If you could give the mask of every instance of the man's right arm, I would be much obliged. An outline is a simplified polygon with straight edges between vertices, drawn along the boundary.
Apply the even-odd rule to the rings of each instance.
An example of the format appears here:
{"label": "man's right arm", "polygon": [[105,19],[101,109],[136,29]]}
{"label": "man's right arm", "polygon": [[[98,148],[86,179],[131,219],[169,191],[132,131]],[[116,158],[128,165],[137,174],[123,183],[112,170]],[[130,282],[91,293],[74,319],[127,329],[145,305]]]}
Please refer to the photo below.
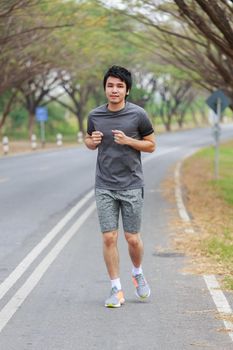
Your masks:
{"label": "man's right arm", "polygon": [[93,131],[91,135],[87,134],[85,138],[85,143],[88,148],[92,150],[94,150],[98,147],[102,140],[103,134],[102,132],[98,131]]}

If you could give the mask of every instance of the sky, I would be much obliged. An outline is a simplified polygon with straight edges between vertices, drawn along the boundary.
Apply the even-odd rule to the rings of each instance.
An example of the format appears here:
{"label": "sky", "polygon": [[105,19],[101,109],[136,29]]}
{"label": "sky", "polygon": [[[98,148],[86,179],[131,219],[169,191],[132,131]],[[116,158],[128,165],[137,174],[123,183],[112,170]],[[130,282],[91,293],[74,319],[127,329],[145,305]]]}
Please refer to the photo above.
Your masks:
{"label": "sky", "polygon": [[104,0],[106,1],[101,1],[106,5],[112,7],[116,7],[122,9],[126,7],[122,4],[121,0]]}

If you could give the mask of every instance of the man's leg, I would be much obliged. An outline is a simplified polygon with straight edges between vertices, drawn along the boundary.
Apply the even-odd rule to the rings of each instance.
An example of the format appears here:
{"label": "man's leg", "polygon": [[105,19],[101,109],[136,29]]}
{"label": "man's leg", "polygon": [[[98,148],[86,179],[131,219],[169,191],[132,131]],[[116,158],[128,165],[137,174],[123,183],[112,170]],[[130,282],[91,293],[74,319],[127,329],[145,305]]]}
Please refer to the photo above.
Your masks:
{"label": "man's leg", "polygon": [[135,268],[139,268],[142,262],[143,254],[144,250],[143,247],[143,243],[140,236],[141,220],[142,216],[143,198],[143,189],[135,189],[133,190],[128,190],[121,193],[121,206],[123,225],[125,233],[125,237],[128,243],[128,248],[130,257]]}
{"label": "man's leg", "polygon": [[141,265],[144,251],[143,247],[143,243],[140,236],[141,218],[142,214],[143,198],[143,193],[142,189],[136,189],[134,190],[128,190],[121,194],[121,205],[123,225],[125,233],[125,237],[128,243],[129,254],[133,264],[132,272],[132,276],[133,282],[136,288],[136,294],[139,298],[144,299],[150,296],[150,288],[143,274],[142,267]]}
{"label": "man's leg", "polygon": [[134,267],[138,268],[141,266],[144,249],[143,251],[143,243],[140,236],[140,233],[136,233],[132,234],[132,233],[125,232],[125,237],[128,243],[128,248],[130,257]]}
{"label": "man's leg", "polygon": [[150,295],[150,288],[143,274],[142,266],[143,248],[143,244],[139,233],[133,233],[125,232],[125,237],[128,243],[128,248],[130,257],[133,264],[132,273],[132,279],[136,289],[136,294],[139,298],[144,299],[148,298]]}
{"label": "man's leg", "polygon": [[106,299],[105,304],[106,307],[120,307],[125,302],[124,295],[121,289],[121,285],[119,275],[119,256],[117,244],[118,232],[116,231],[109,232],[103,232],[103,253],[105,262],[109,276],[111,280],[111,284],[112,288],[110,297]]}
{"label": "man's leg", "polygon": [[120,279],[119,274],[119,257],[117,244],[118,234],[119,203],[116,199],[114,195],[114,191],[98,189],[96,189],[96,201],[99,220],[103,238],[103,254],[106,266],[109,276],[111,280],[111,295],[105,302],[105,307],[120,307],[124,302],[124,296],[121,287]]}
{"label": "man's leg", "polygon": [[103,253],[108,273],[111,279],[119,278],[119,257],[117,245],[118,233],[119,206],[119,202],[115,199],[113,191],[102,189],[96,189],[96,200],[98,216],[99,218],[100,228],[102,232],[103,240]]}
{"label": "man's leg", "polygon": [[103,235],[103,253],[105,262],[110,279],[113,280],[119,278],[119,256],[118,249],[117,245],[118,233],[117,231],[112,231],[110,232],[104,232]]}

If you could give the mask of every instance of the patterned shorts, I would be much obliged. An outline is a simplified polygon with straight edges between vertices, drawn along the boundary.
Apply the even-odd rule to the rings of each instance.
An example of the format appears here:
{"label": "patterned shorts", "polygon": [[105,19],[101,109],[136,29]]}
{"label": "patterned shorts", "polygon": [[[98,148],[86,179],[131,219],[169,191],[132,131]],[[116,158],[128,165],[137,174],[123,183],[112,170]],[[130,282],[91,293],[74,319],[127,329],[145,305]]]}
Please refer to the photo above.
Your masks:
{"label": "patterned shorts", "polygon": [[96,188],[95,192],[97,209],[100,225],[101,230],[104,234],[104,232],[114,231],[118,229],[119,219],[119,213],[121,212],[122,219],[124,231],[130,233],[139,233],[140,231],[142,214],[143,200],[143,188],[128,190],[111,190]]}

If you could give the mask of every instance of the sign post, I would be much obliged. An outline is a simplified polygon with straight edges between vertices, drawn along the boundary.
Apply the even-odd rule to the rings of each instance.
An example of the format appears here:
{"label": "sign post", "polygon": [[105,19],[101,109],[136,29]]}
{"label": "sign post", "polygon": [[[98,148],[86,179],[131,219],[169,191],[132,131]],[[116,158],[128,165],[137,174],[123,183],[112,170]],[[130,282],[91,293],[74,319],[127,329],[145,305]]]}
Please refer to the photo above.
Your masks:
{"label": "sign post", "polygon": [[45,121],[49,120],[48,119],[48,111],[46,107],[37,107],[35,112],[36,116],[36,120],[39,122],[40,122],[41,140],[42,147],[46,146],[45,145]]}
{"label": "sign post", "polygon": [[45,123],[44,121],[40,121],[41,136],[41,139],[42,147],[46,146],[45,145]]}
{"label": "sign post", "polygon": [[210,95],[206,102],[211,109],[215,112],[215,118],[213,126],[213,132],[215,144],[215,150],[214,173],[215,179],[218,179],[219,173],[219,143],[221,131],[220,125],[221,115],[224,110],[230,103],[230,99],[225,95],[223,91],[219,90],[216,91]]}

